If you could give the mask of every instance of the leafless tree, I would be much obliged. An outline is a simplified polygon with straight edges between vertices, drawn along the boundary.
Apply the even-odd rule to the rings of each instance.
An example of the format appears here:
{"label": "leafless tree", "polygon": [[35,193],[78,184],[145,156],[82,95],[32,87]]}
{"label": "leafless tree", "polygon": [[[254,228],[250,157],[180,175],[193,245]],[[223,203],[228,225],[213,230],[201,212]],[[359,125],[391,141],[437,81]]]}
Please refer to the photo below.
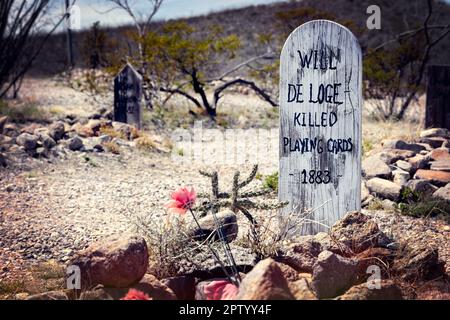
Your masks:
{"label": "leafless tree", "polygon": [[[126,12],[133,21],[137,34],[140,40],[143,39],[150,28],[151,22],[163,4],[164,0],[147,0],[149,5],[149,13],[146,15],[136,10],[132,1],[128,0],[108,0],[115,5],[110,11],[116,9],[120,9]],[[139,72],[144,76],[144,87],[143,89],[144,97],[147,103],[148,107],[152,106],[151,99],[156,95],[157,88],[156,79],[150,78],[147,68],[145,53],[142,45],[142,41],[137,41],[139,56]]]}
{"label": "leafless tree", "polygon": [[[47,32],[40,28],[40,24],[50,9],[51,0],[2,0],[0,3],[0,98],[4,98],[11,89],[14,89],[16,95],[21,82],[24,76],[43,48],[45,43],[61,24],[68,17],[68,13],[63,14],[54,25]],[[72,5],[75,4],[76,0],[72,0]]]}
{"label": "leafless tree", "polygon": [[[434,11],[433,5],[435,1],[431,0],[427,0],[427,13],[421,27],[405,31],[399,34],[392,39],[379,45],[372,50],[371,53],[377,52],[389,46],[400,42],[409,39],[416,37],[420,35],[424,35],[425,41],[423,53],[418,62],[418,67],[416,72],[414,72],[412,80],[408,84],[408,88],[406,95],[402,96],[398,91],[394,91],[393,96],[389,98],[389,112],[385,114],[385,118],[393,116],[399,120],[403,119],[411,103],[416,97],[424,78],[426,68],[429,63],[432,49],[446,37],[450,32],[450,23],[444,24],[430,24]],[[398,112],[394,114],[394,108],[396,104],[396,100],[401,97],[401,102],[398,109]],[[403,72],[403,70],[398,70],[398,72]]]}

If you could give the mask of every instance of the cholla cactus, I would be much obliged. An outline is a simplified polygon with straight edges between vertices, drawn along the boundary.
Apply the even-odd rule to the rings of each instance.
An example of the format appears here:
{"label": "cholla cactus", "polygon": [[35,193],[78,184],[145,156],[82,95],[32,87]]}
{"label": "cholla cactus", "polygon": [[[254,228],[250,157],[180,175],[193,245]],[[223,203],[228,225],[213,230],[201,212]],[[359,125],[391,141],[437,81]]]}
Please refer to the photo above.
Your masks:
{"label": "cholla cactus", "polygon": [[250,221],[252,226],[255,228],[258,224],[255,218],[250,213],[249,209],[270,210],[278,209],[287,206],[288,202],[280,202],[276,200],[253,201],[252,199],[260,197],[270,193],[270,190],[259,190],[242,192],[242,189],[250,184],[255,179],[259,166],[255,165],[250,174],[245,180],[240,181],[240,171],[235,171],[231,192],[219,192],[219,179],[217,171],[211,172],[199,171],[202,175],[210,178],[211,180],[212,191],[210,195],[203,194],[199,194],[199,197],[208,199],[207,201],[202,203],[198,208],[204,217],[209,212],[217,213],[222,208],[229,208],[236,213],[241,212]]}

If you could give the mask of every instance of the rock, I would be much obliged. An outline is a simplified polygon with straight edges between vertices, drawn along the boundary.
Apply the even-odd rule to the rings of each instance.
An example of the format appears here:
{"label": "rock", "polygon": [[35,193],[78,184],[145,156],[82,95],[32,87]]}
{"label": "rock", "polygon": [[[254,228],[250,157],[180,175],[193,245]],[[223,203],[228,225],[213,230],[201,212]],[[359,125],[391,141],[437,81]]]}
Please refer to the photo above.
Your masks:
{"label": "rock", "polygon": [[331,228],[330,235],[332,239],[349,248],[355,253],[359,253],[372,247],[377,246],[378,242],[382,236],[382,232],[379,229],[377,224],[368,216],[356,211],[348,213]]}
{"label": "rock", "polygon": [[93,130],[87,126],[82,125],[79,121],[78,123],[76,123],[71,127],[71,131],[73,131],[78,135],[81,137],[85,138],[92,137],[95,135]]}
{"label": "rock", "polygon": [[49,292],[33,295],[26,298],[26,300],[69,300],[69,299],[66,293],[62,291],[52,291],[50,292]]}
{"label": "rock", "polygon": [[379,178],[373,178],[368,181],[367,184],[368,189],[379,197],[383,198],[384,199],[389,199],[395,201],[399,199],[402,188],[402,187],[391,181]]}
{"label": "rock", "polygon": [[421,132],[420,135],[421,138],[428,138],[437,137],[446,138],[450,138],[450,134],[448,130],[444,128],[431,128],[433,129],[428,129]]}
{"label": "rock", "polygon": [[317,298],[314,293],[308,282],[305,278],[302,278],[294,282],[290,282],[288,285],[293,296],[294,296],[295,300],[317,300]]}
{"label": "rock", "polygon": [[283,274],[284,278],[289,282],[294,282],[300,279],[299,272],[290,266],[286,264],[278,262],[278,265]]}
{"label": "rock", "polygon": [[450,182],[450,172],[443,171],[425,170],[421,169],[416,172],[416,173],[414,177],[416,179],[422,179],[427,180],[434,184],[438,186],[443,186]]}
{"label": "rock", "polygon": [[418,144],[410,143],[406,143],[405,141],[396,139],[392,139],[390,140],[384,140],[382,143],[383,147],[389,149],[396,149],[414,151],[412,152],[418,153],[421,151],[427,149],[423,146]]}
{"label": "rock", "polygon": [[432,161],[430,164],[430,169],[434,171],[441,171],[450,172],[450,159],[446,160]]}
{"label": "rock", "polygon": [[125,139],[129,140],[133,140],[133,137],[135,137],[138,130],[135,127],[125,123],[117,122],[113,121],[112,124],[113,129],[121,134]]}
{"label": "rock", "polygon": [[57,142],[63,138],[65,134],[65,127],[64,122],[58,121],[59,122],[52,123],[49,127],[49,136],[53,138],[55,142]]}
{"label": "rock", "polygon": [[392,268],[392,272],[400,277],[404,280],[413,282],[423,280],[430,280],[435,279],[445,274],[445,263],[439,260],[437,249],[431,248],[425,244],[415,246],[406,247],[398,253],[394,260]]}
{"label": "rock", "polygon": [[373,155],[363,160],[362,164],[362,168],[363,176],[367,178],[380,177],[385,178],[389,178],[391,174],[391,170],[389,166],[381,159],[379,155]]}
{"label": "rock", "polygon": [[413,157],[416,153],[412,151],[408,150],[392,149],[384,149],[379,155],[382,160],[387,164],[391,164],[394,163],[399,160],[404,160]]}
{"label": "rock", "polygon": [[[178,269],[175,275],[187,275],[197,277],[202,279],[216,277],[224,277],[224,275],[221,267],[212,256],[211,253],[206,246],[200,246],[192,255],[192,256],[180,258],[177,262]],[[239,270],[250,270],[255,266],[257,259],[256,254],[249,248],[243,248],[231,242],[230,246],[234,259]],[[218,254],[222,262],[227,261],[225,256],[223,250],[218,250]],[[157,265],[150,267],[149,272],[156,272]],[[230,266],[226,263],[226,267]]]}
{"label": "rock", "polygon": [[[192,230],[190,232],[197,241],[204,241],[209,238],[214,241],[219,241],[220,239],[218,232],[216,232],[216,225],[214,216],[210,214],[198,220],[200,228],[196,227]],[[238,227],[236,215],[233,211],[229,210],[224,211],[220,212],[216,215],[218,222],[221,226],[222,233],[227,242],[231,242],[236,239],[238,232]]]}
{"label": "rock", "polygon": [[445,200],[450,203],[450,183],[449,183],[444,187],[440,188],[435,192],[433,194],[433,198]]}
{"label": "rock", "polygon": [[399,185],[400,186],[405,186],[409,180],[410,178],[410,173],[400,169],[397,169],[392,172],[393,178],[393,182]]}
{"label": "rock", "polygon": [[408,159],[408,161],[411,165],[412,169],[414,172],[420,169],[424,169],[427,168],[430,160],[430,157],[427,155],[421,155],[419,154],[415,156]]}
{"label": "rock", "polygon": [[381,280],[380,287],[379,289],[369,289],[367,284],[363,283],[352,287],[346,293],[336,299],[339,300],[403,300],[402,291],[393,281],[389,280]]}
{"label": "rock", "polygon": [[38,137],[35,136],[28,133],[23,133],[16,138],[16,143],[20,146],[24,147],[24,148],[27,152],[30,151],[34,151],[37,147]]}
{"label": "rock", "polygon": [[449,140],[444,138],[438,137],[433,137],[431,138],[421,138],[420,141],[422,143],[428,144],[431,148],[438,148],[443,147],[446,141],[448,141]]}
{"label": "rock", "polygon": [[436,161],[441,160],[445,160],[450,162],[450,150],[447,148],[437,148],[430,152],[430,154],[429,154],[431,159]]}
{"label": "rock", "polygon": [[409,173],[410,173],[412,169],[412,165],[407,161],[402,160],[398,160],[395,164],[397,168],[398,168]]}
{"label": "rock", "polygon": [[0,134],[3,134],[4,128],[8,121],[9,120],[7,116],[2,116],[4,117],[0,117]]}
{"label": "rock", "polygon": [[345,246],[339,247],[331,238],[327,233],[320,233],[314,236],[310,235],[302,236],[298,236],[292,239],[290,244],[281,250],[279,261],[291,267],[298,272],[305,272],[310,273],[313,271],[313,267],[317,260],[318,255],[324,250],[328,250],[339,253],[346,249]]}
{"label": "rock", "polygon": [[143,292],[147,294],[154,300],[177,300],[177,297],[173,291],[169,287],[165,285],[161,282],[154,276],[149,274],[146,274],[137,285],[133,286],[133,288]]}
{"label": "rock", "polygon": [[8,163],[7,165],[6,157],[1,153],[0,154],[0,166],[5,168],[6,166],[7,168]]}
{"label": "rock", "polygon": [[391,265],[393,261],[394,255],[395,257],[395,252],[387,248],[373,247],[375,248],[370,248],[356,255],[356,259],[358,264],[358,273],[362,279],[368,277],[367,271],[369,266],[374,265],[379,266],[381,270],[385,270],[385,265]]}
{"label": "rock", "polygon": [[36,123],[32,123],[26,126],[21,129],[21,133],[29,133],[27,134],[35,135],[35,133],[36,131],[44,129],[45,128],[42,128],[40,124]]}
{"label": "rock", "polygon": [[179,276],[175,277],[168,278],[161,280],[161,283],[173,291],[176,296],[178,300],[195,300],[196,282],[195,277],[189,276]]}
{"label": "rock", "polygon": [[39,139],[42,143],[45,149],[49,150],[56,146],[56,143],[54,139],[50,137],[50,135],[43,133],[42,133],[39,135]]}
{"label": "rock", "polygon": [[4,126],[3,130],[3,134],[10,137],[16,137],[19,135],[20,135],[19,129],[17,125],[13,123],[6,123]]}
{"label": "rock", "polygon": [[370,191],[368,189],[364,180],[362,180],[361,183],[361,202],[364,203],[370,196]]}
{"label": "rock", "polygon": [[319,299],[328,298],[333,298],[344,292],[352,286],[353,286],[357,279],[357,261],[345,258],[329,251],[323,251],[319,256],[313,271],[313,277],[311,285],[316,295]]}
{"label": "rock", "polygon": [[100,285],[98,286],[92,290],[85,291],[81,293],[79,300],[87,300],[91,301],[104,300],[114,300],[114,298],[105,290],[103,286]]}
{"label": "rock", "polygon": [[419,179],[409,180],[405,187],[416,193],[431,195],[432,193],[436,191],[436,187],[433,186],[429,181],[421,179]]}
{"label": "rock", "polygon": [[106,287],[122,288],[131,286],[139,282],[147,271],[148,263],[148,252],[147,245],[144,239],[140,237],[126,237],[121,239],[112,239],[105,242],[96,243],[81,252],[71,261],[70,265],[76,265],[80,267],[81,273],[82,287],[85,288],[100,284]]}
{"label": "rock", "polygon": [[67,141],[67,147],[72,151],[76,151],[80,150],[83,146],[83,141],[77,136],[75,136]]}
{"label": "rock", "polygon": [[287,281],[283,276],[283,274],[277,263],[271,259],[267,259],[258,263],[253,270],[248,273],[243,280],[240,286],[237,300],[292,300],[295,298],[290,291]]}
{"label": "rock", "polygon": [[383,209],[384,210],[389,212],[396,211],[394,210],[398,207],[397,206],[396,202],[392,201],[388,199],[385,199],[381,201],[381,205]]}

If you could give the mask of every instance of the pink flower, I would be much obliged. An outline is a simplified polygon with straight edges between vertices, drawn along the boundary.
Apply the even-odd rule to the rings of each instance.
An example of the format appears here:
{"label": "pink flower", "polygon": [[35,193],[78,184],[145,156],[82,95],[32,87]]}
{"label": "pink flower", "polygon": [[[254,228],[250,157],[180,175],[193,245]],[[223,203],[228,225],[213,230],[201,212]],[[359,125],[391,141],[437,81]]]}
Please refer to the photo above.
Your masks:
{"label": "pink flower", "polygon": [[171,200],[165,206],[170,212],[180,214],[185,214],[187,210],[192,208],[195,203],[196,199],[196,192],[192,187],[190,191],[184,187],[176,191],[171,194]]}
{"label": "pink flower", "polygon": [[134,289],[130,289],[126,296],[121,299],[122,300],[153,300],[148,295],[138,290]]}
{"label": "pink flower", "polygon": [[214,281],[204,287],[204,293],[207,300],[235,300],[239,290],[238,287],[225,280],[219,281]]}

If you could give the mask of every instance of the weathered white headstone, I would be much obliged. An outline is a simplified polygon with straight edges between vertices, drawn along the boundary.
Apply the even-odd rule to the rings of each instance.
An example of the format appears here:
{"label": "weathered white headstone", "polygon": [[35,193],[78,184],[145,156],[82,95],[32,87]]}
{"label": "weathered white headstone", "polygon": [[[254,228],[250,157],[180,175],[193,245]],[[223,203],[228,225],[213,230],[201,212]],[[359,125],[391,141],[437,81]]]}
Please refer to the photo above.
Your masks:
{"label": "weathered white headstone", "polygon": [[126,123],[134,125],[139,129],[141,128],[141,117],[142,109],[141,111],[142,88],[142,77],[129,63],[119,72],[114,81],[114,121]]}
{"label": "weathered white headstone", "polygon": [[334,22],[323,20],[307,22],[295,30],[286,41],[281,56],[280,91],[280,152],[279,197],[281,201],[289,201],[289,205],[282,210],[282,218],[298,222],[296,234],[315,234],[321,231],[325,231],[348,212],[361,209],[361,119],[362,97],[362,56],[360,47],[356,38],[348,29]]}

